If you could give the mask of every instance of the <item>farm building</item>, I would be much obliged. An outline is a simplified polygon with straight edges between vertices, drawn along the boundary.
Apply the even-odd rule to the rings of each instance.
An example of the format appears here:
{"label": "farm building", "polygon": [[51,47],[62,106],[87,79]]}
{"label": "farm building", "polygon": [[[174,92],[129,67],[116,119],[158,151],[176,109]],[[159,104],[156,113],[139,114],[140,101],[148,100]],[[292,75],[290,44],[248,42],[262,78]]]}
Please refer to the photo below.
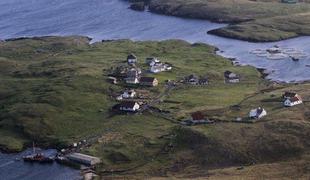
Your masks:
{"label": "farm building", "polygon": [[186,84],[195,85],[208,85],[209,82],[207,77],[206,76],[204,77],[200,76],[199,78],[197,75],[193,74],[190,75],[184,78]]}
{"label": "farm building", "polygon": [[125,80],[127,84],[137,84],[139,83],[139,79],[141,72],[142,74],[141,69],[137,68],[133,68],[129,70],[128,69],[127,74]]}
{"label": "farm building", "polygon": [[165,71],[170,71],[172,68],[173,67],[167,64],[159,63],[158,63],[154,64],[154,65],[150,67],[150,72],[155,73],[159,73]]}
{"label": "farm building", "polygon": [[191,118],[188,120],[186,120],[180,123],[183,125],[193,125],[204,124],[213,123],[213,121],[207,119],[202,113],[198,111],[199,112],[195,112],[191,114]]}
{"label": "farm building", "polygon": [[300,97],[297,93],[293,92],[285,92],[282,96],[284,101],[283,102],[284,106],[289,107],[296,106],[294,105],[302,104],[303,102],[301,96]]}
{"label": "farm building", "polygon": [[146,64],[150,65],[148,66],[153,66],[158,63],[160,63],[160,60],[155,57],[150,57],[146,58],[145,62],[146,60]]}
{"label": "farm building", "polygon": [[127,99],[134,98],[136,95],[136,91],[132,89],[130,90],[125,90],[121,95],[117,97],[117,100]]}
{"label": "farm building", "polygon": [[289,107],[295,106],[296,105],[304,103],[303,102],[300,96],[295,96],[297,97],[287,98],[284,102],[284,106]]}
{"label": "farm building", "polygon": [[138,61],[137,57],[133,54],[129,54],[127,57],[127,63],[130,65],[136,64]]}
{"label": "farm building", "polygon": [[139,110],[140,109],[140,105],[136,102],[130,101],[124,101],[123,103],[122,101],[120,105],[119,103],[119,110],[124,111],[131,112],[135,112]]}
{"label": "farm building", "polygon": [[267,114],[266,110],[260,107],[259,107],[255,109],[252,109],[249,114],[249,117],[252,119],[259,119],[267,115]]}
{"label": "farm building", "polygon": [[199,80],[199,85],[208,85],[209,84],[208,77],[204,76],[206,77],[200,77]]}
{"label": "farm building", "polygon": [[95,157],[79,153],[73,153],[66,156],[69,160],[70,160],[86,165],[91,166],[97,164],[101,162],[100,158]]}
{"label": "farm building", "polygon": [[145,86],[151,86],[153,87],[158,85],[158,80],[154,77],[141,77],[140,80],[140,85]]}
{"label": "farm building", "polygon": [[199,83],[199,77],[194,74],[192,74],[186,77],[185,78],[186,83],[189,84],[194,85],[198,85]]}
{"label": "farm building", "polygon": [[236,74],[230,71],[225,71],[224,74],[225,82],[228,83],[236,83],[240,82],[239,76]]}

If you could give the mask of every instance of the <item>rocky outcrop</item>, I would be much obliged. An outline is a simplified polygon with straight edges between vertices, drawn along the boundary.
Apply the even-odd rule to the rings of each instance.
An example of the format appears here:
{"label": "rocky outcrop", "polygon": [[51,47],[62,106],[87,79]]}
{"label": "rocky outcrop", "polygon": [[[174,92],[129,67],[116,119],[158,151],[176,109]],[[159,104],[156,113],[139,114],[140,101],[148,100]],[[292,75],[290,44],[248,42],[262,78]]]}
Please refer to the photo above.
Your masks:
{"label": "rocky outcrop", "polygon": [[135,2],[130,5],[130,9],[137,11],[144,11],[145,9],[145,5],[146,7],[145,2]]}

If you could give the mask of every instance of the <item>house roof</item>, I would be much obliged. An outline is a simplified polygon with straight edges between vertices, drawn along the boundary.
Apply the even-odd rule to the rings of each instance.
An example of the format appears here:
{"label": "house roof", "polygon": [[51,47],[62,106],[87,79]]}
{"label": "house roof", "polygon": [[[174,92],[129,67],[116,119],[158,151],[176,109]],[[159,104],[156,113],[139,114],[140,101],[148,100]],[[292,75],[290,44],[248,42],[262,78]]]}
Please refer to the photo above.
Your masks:
{"label": "house roof", "polygon": [[149,83],[155,82],[153,81],[157,78],[153,77],[141,77],[140,80],[140,82],[151,82]]}
{"label": "house roof", "polygon": [[225,77],[228,78],[238,78],[236,74],[230,71],[225,71],[224,74]]}
{"label": "house roof", "polygon": [[136,103],[137,102],[131,101],[124,101],[120,103],[120,107],[127,108],[134,108],[134,107]]}
{"label": "house roof", "polygon": [[286,97],[295,97],[297,94],[298,93],[290,92],[285,92],[283,96]]}
{"label": "house roof", "polygon": [[194,81],[192,80],[197,81],[199,80],[199,79],[197,75],[193,74],[190,75],[185,78],[187,82],[188,81]]}
{"label": "house roof", "polygon": [[229,75],[233,72],[229,71],[225,71],[224,73],[225,77],[227,75]]}
{"label": "house roof", "polygon": [[130,59],[137,59],[137,58],[134,54],[130,54],[127,56],[127,60]]}
{"label": "house roof", "polygon": [[194,112],[196,113],[192,113],[191,116],[193,120],[203,120],[205,118],[203,114],[200,112]]}
{"label": "house roof", "polygon": [[291,98],[290,99],[291,102],[296,102],[301,100],[300,97],[296,96]]}

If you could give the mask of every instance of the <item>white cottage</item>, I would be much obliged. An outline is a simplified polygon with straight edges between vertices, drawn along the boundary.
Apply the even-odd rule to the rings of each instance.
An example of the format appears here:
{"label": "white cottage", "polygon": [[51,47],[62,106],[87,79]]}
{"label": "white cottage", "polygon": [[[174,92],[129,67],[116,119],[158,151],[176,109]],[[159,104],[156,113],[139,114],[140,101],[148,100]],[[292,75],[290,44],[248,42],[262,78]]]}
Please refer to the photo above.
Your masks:
{"label": "white cottage", "polygon": [[238,75],[230,71],[226,71],[224,72],[225,82],[228,83],[239,83],[240,81],[240,79]]}
{"label": "white cottage", "polygon": [[146,62],[149,66],[153,66],[158,63],[160,63],[160,60],[158,58],[154,57],[150,57],[146,58],[145,62],[146,60]]}
{"label": "white cottage", "polygon": [[117,100],[128,99],[133,98],[137,95],[136,94],[135,90],[128,90],[124,91],[121,95],[117,97]]}
{"label": "white cottage", "polygon": [[137,63],[138,59],[137,58],[134,54],[129,54],[127,57],[127,62],[129,65],[133,65],[133,64]]}
{"label": "white cottage", "polygon": [[286,98],[288,99],[284,100],[284,106],[289,107],[295,106],[296,105],[304,103],[303,102],[301,98],[299,97],[301,96],[297,96],[292,98]]}
{"label": "white cottage", "polygon": [[252,109],[249,114],[249,117],[252,119],[259,119],[267,115],[267,114],[266,110],[260,107],[259,107],[255,109]]}
{"label": "white cottage", "polygon": [[140,106],[137,102],[126,101],[122,102],[119,106],[119,110],[124,111],[131,112],[135,112],[139,110],[140,108]]}

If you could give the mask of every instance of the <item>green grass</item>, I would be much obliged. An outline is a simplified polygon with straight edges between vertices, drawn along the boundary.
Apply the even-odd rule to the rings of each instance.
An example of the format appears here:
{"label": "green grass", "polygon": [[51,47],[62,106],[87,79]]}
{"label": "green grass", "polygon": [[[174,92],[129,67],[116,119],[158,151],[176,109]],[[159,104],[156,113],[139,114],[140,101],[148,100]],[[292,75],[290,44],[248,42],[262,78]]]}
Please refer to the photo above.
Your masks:
{"label": "green grass", "polygon": [[[265,89],[268,83],[260,78],[260,74],[255,68],[246,66],[238,67],[232,66],[231,62],[215,54],[214,47],[201,44],[190,44],[183,41],[173,40],[158,42],[135,42],[124,40],[90,44],[87,38],[77,37],[46,37],[11,41],[0,44],[0,149],[10,151],[20,151],[35,141],[39,146],[56,147],[63,147],[80,140],[96,137],[99,141],[82,151],[102,158],[103,162],[98,168],[98,172],[105,170],[127,170],[125,174],[130,173],[139,175],[164,176],[172,172],[181,172],[185,168],[195,164],[196,170],[203,169],[207,166],[216,167],[220,165],[252,162],[254,156],[255,162],[263,162],[271,159],[276,160],[282,158],[282,155],[292,156],[301,151],[307,152],[306,135],[309,129],[307,124],[308,118],[309,104],[288,109],[282,108],[281,104],[272,100],[280,97],[282,91],[291,89],[301,94],[305,99],[309,99],[309,84],[291,85],[279,85],[281,89],[273,86],[267,94],[259,91]],[[127,54],[133,52],[139,57],[139,67],[148,70],[143,60],[149,56],[157,56],[163,61],[173,64],[173,71],[148,76],[156,76],[160,81],[160,85],[154,88],[144,87],[138,88],[150,91],[151,96],[156,97],[164,90],[164,81],[168,79],[178,80],[184,76],[194,73],[198,75],[208,75],[211,84],[203,87],[187,86],[179,86],[163,98],[163,102],[154,106],[170,111],[168,119],[164,114],[148,112],[133,115],[115,114],[111,113],[110,108],[118,102],[109,95],[111,91],[118,92],[125,88],[126,84],[110,85],[106,80],[111,68],[124,63]],[[219,123],[212,125],[197,126],[180,129],[176,120],[182,120],[188,118],[191,112],[200,110],[208,116],[228,120],[237,116],[246,115],[249,109],[260,105],[264,106],[269,114],[263,121],[253,124]],[[241,75],[241,82],[237,84],[224,84],[223,74],[227,69]],[[241,111],[229,110],[229,106],[241,103]],[[211,153],[212,159],[208,158]]]}

